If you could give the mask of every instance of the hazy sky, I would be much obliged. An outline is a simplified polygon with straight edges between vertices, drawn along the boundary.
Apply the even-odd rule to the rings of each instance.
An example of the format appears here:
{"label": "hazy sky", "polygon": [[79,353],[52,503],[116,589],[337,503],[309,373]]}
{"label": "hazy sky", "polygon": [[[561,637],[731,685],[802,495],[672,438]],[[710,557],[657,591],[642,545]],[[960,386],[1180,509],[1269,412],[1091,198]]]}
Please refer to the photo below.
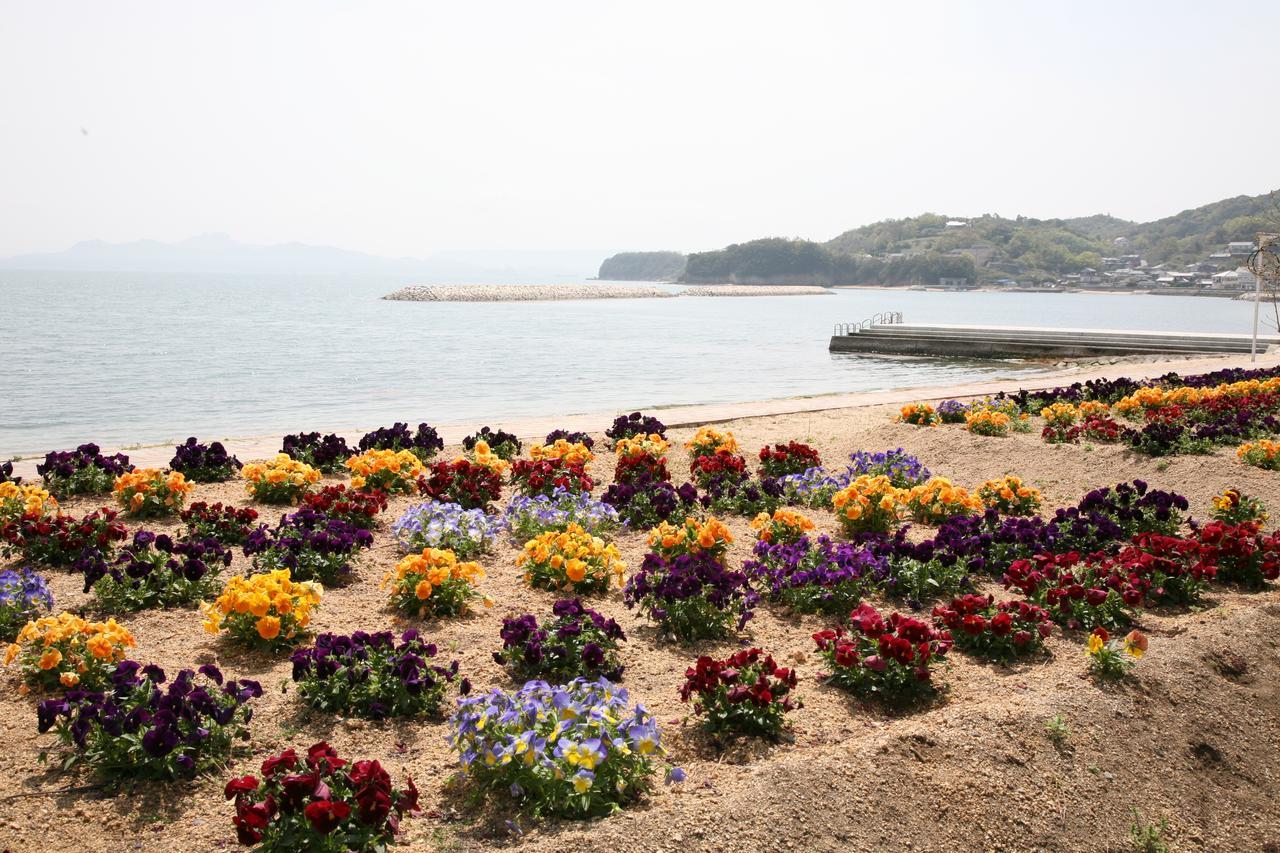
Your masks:
{"label": "hazy sky", "polygon": [[705,249],[769,234],[824,239],[866,222],[924,212],[1049,216],[1103,213],[1148,220],[1227,196],[1280,188],[1279,2],[998,2],[886,3],[733,2],[237,3],[0,2],[0,255],[61,249],[79,240],[177,239],[218,230],[258,244],[296,240],[392,255],[423,255],[441,249]]}

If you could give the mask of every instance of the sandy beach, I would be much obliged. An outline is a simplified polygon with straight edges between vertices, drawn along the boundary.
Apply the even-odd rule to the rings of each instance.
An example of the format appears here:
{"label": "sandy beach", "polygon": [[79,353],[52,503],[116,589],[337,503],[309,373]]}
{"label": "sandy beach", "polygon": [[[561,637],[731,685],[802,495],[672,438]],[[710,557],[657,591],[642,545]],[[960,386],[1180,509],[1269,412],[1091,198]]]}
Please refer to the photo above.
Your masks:
{"label": "sandy beach", "polygon": [[[826,620],[763,605],[739,641],[763,647],[799,672],[804,707],[791,715],[792,733],[785,742],[735,741],[720,747],[694,725],[677,694],[684,669],[700,654],[725,655],[740,647],[738,641],[670,645],[623,603],[618,589],[590,599],[591,606],[619,620],[626,631],[624,685],[660,719],[672,762],[688,772],[683,786],[658,786],[642,803],[616,816],[591,822],[535,821],[492,807],[470,808],[450,785],[458,763],[445,744],[445,722],[347,722],[304,708],[290,688],[288,656],[246,653],[202,632],[194,611],[146,611],[123,618],[139,642],[134,657],[172,669],[214,661],[230,675],[259,679],[267,691],[258,703],[247,749],[225,775],[250,773],[267,754],[327,739],[345,756],[379,758],[397,780],[411,774],[423,793],[424,815],[406,823],[403,849],[467,851],[504,847],[533,851],[582,850],[1075,850],[1126,849],[1135,808],[1145,823],[1165,819],[1175,849],[1260,850],[1280,835],[1273,804],[1280,791],[1277,637],[1280,633],[1280,591],[1246,594],[1217,586],[1200,611],[1142,611],[1139,624],[1153,639],[1134,680],[1107,690],[1086,679],[1080,640],[1055,631],[1046,657],[1000,668],[954,653],[942,673],[943,698],[923,711],[894,717],[821,683],[811,636]],[[1202,518],[1213,495],[1232,485],[1280,509],[1277,475],[1240,464],[1228,448],[1207,456],[1143,458],[1121,445],[1045,445],[1036,433],[986,439],[956,427],[918,428],[892,422],[900,401],[991,393],[1010,385],[994,381],[976,386],[670,409],[671,473],[677,483],[688,476],[687,454],[678,448],[701,422],[715,421],[733,432],[749,460],[761,445],[793,439],[808,442],[836,469],[851,451],[906,447],[936,474],[972,488],[987,479],[1015,473],[1044,491],[1044,508],[1074,504],[1087,490],[1135,478],[1185,495]],[[169,785],[139,784],[113,796],[80,772],[58,772],[40,761],[54,737],[35,735],[34,698],[18,696],[16,673],[0,671],[0,849],[185,851],[232,849],[234,836],[220,776]],[[480,690],[514,685],[492,658],[503,616],[547,612],[556,595],[527,588],[515,566],[516,547],[505,540],[480,560],[487,573],[480,589],[497,603],[466,618],[422,623],[394,614],[378,582],[400,557],[387,528],[414,500],[396,497],[347,587],[328,591],[313,628],[321,632],[421,628]],[[1149,365],[1119,364],[1045,378],[1047,385],[1099,376],[1202,372],[1234,362],[1214,359]],[[519,424],[521,435],[536,436],[548,426],[589,427],[598,442],[591,474],[607,483],[616,461],[603,447],[602,417],[585,416]],[[49,580],[60,607],[93,609],[76,576],[51,571]],[[198,486],[192,499],[250,506],[240,482]],[[749,556],[753,537],[746,518],[732,518],[731,568]],[[631,571],[647,551],[643,533],[622,533],[616,541]],[[275,450],[276,439],[234,441],[230,449],[247,459]],[[824,534],[838,529],[830,510],[805,510]],[[102,498],[68,500],[66,511],[80,514],[101,505]],[[1045,731],[1052,717],[1062,720],[1069,733],[1057,743]],[[160,460],[169,450],[142,449],[136,461]],[[464,426],[447,431],[449,459]],[[248,570],[249,562],[238,552],[229,574]],[[177,524],[161,520],[145,527],[175,533]],[[1009,598],[998,585],[984,581],[980,590]],[[279,509],[259,506],[264,521],[273,522]]]}

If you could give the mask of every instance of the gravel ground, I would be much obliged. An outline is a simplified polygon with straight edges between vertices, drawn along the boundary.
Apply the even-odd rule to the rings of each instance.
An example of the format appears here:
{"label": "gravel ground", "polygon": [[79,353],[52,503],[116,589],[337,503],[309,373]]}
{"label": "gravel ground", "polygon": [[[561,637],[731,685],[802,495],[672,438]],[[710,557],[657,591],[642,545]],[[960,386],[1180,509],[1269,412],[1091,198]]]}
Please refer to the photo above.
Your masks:
{"label": "gravel ground", "polygon": [[[229,676],[259,678],[267,692],[256,706],[251,742],[226,775],[253,772],[266,754],[327,739],[347,758],[378,758],[398,780],[411,773],[423,792],[424,816],[406,823],[405,849],[472,850],[502,846],[530,850],[1129,850],[1131,825],[1168,822],[1164,837],[1175,849],[1280,850],[1280,821],[1274,809],[1280,780],[1277,638],[1280,634],[1280,593],[1238,594],[1215,588],[1199,612],[1143,613],[1152,646],[1127,683],[1105,690],[1086,679],[1081,640],[1054,634],[1044,658],[1006,668],[978,663],[957,652],[940,676],[944,695],[930,708],[894,718],[819,683],[811,635],[824,620],[762,605],[739,643],[759,645],[798,669],[805,707],[791,714],[793,743],[735,742],[720,749],[691,723],[677,693],[684,669],[699,653],[727,654],[739,641],[679,647],[657,642],[652,628],[623,606],[619,590],[591,599],[592,606],[619,619],[630,637],[623,649],[627,687],[663,721],[670,760],[689,773],[683,786],[662,787],[621,815],[586,823],[527,820],[492,807],[471,807],[451,783],[457,761],[445,744],[444,720],[410,723],[345,721],[306,710],[288,687],[288,656],[244,653],[202,631],[195,611],[144,612],[123,619],[139,641],[134,657],[172,669],[215,660]],[[794,439],[811,442],[835,469],[851,451],[906,447],[936,473],[970,486],[1011,472],[1043,490],[1046,508],[1071,504],[1089,489],[1137,477],[1186,495],[1201,516],[1214,493],[1235,485],[1280,511],[1277,475],[1239,464],[1229,452],[1152,461],[1115,446],[1049,446],[1035,434],[986,439],[953,427],[922,429],[891,423],[891,408],[880,406],[740,419],[727,423],[749,457],[763,444]],[[115,794],[99,789],[87,774],[52,770],[40,760],[55,738],[35,735],[35,697],[20,697],[16,673],[0,670],[0,849],[185,851],[222,850],[236,846],[220,777],[170,785],[140,784]],[[478,690],[514,686],[492,659],[504,615],[548,612],[555,595],[526,589],[514,564],[515,548],[505,543],[481,560],[488,574],[481,587],[497,604],[468,618],[423,625],[446,659],[457,657]],[[328,592],[313,624],[318,631],[401,629],[413,623],[390,611],[378,582],[399,556],[386,528],[412,501],[396,498],[348,587]],[[76,577],[55,571],[50,578],[59,606],[92,608]],[[192,499],[248,504],[240,483],[199,486]],[[733,565],[748,556],[752,539],[746,519],[731,519]],[[617,542],[632,569],[646,550],[642,534],[623,534]],[[598,480],[609,480],[615,459],[603,451],[590,468]],[[686,453],[674,449],[669,459],[677,483],[687,474]],[[810,511],[821,533],[836,530],[830,511]],[[1049,737],[1045,722],[1056,716],[1067,726],[1060,743]],[[66,507],[79,514],[102,502],[79,498]],[[670,437],[682,443],[693,429],[678,429]],[[248,568],[239,554],[231,572]]]}

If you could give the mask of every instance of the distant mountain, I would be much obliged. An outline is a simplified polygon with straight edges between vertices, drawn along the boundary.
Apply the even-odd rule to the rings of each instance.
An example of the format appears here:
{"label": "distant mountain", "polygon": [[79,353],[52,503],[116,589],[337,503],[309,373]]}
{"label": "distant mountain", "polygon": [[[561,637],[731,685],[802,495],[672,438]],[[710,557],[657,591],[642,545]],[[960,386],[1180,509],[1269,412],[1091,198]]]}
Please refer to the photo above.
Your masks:
{"label": "distant mountain", "polygon": [[[806,240],[765,238],[686,256],[680,280],[693,283],[735,282],[764,284],[935,283],[942,277],[964,277],[971,281],[1009,278],[1036,281],[1103,267],[1103,259],[1137,255],[1149,264],[1183,265],[1201,261],[1235,241],[1253,241],[1260,230],[1280,231],[1280,193],[1232,197],[1152,222],[1135,223],[1107,215],[1062,219],[1005,218],[989,214],[977,217],[958,217],[928,213],[906,219],[886,220],[849,230],[824,243]],[[603,270],[652,253],[622,253],[606,260]]]}
{"label": "distant mountain", "polygon": [[645,281],[676,281],[685,271],[685,256],[679,252],[659,251],[648,252],[625,252],[616,254],[606,259],[600,266],[598,278],[604,280]]}
{"label": "distant mountain", "polygon": [[436,281],[448,279],[471,283],[511,277],[584,279],[593,274],[599,251],[443,251],[426,258],[386,258],[356,251],[297,243],[258,245],[239,242],[224,234],[207,234],[174,243],[145,240],[116,244],[95,240],[81,242],[64,251],[23,255],[0,259],[0,269],[29,270],[146,272],[155,273],[350,274],[377,274],[409,276]]}

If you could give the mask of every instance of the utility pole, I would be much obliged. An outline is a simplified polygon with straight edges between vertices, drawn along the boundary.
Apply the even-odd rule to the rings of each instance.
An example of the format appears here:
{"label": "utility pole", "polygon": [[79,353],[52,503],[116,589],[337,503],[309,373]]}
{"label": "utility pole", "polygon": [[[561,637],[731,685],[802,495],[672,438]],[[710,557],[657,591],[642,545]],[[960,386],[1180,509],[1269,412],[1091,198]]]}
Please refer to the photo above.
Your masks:
{"label": "utility pole", "polygon": [[[1262,296],[1262,283],[1264,278],[1271,279],[1280,278],[1280,258],[1277,254],[1276,246],[1280,241],[1280,235],[1259,232],[1257,236],[1257,248],[1248,256],[1247,267],[1255,278],[1255,286],[1251,351],[1251,362],[1256,362],[1260,304]],[[1280,295],[1272,293],[1273,300]]]}

